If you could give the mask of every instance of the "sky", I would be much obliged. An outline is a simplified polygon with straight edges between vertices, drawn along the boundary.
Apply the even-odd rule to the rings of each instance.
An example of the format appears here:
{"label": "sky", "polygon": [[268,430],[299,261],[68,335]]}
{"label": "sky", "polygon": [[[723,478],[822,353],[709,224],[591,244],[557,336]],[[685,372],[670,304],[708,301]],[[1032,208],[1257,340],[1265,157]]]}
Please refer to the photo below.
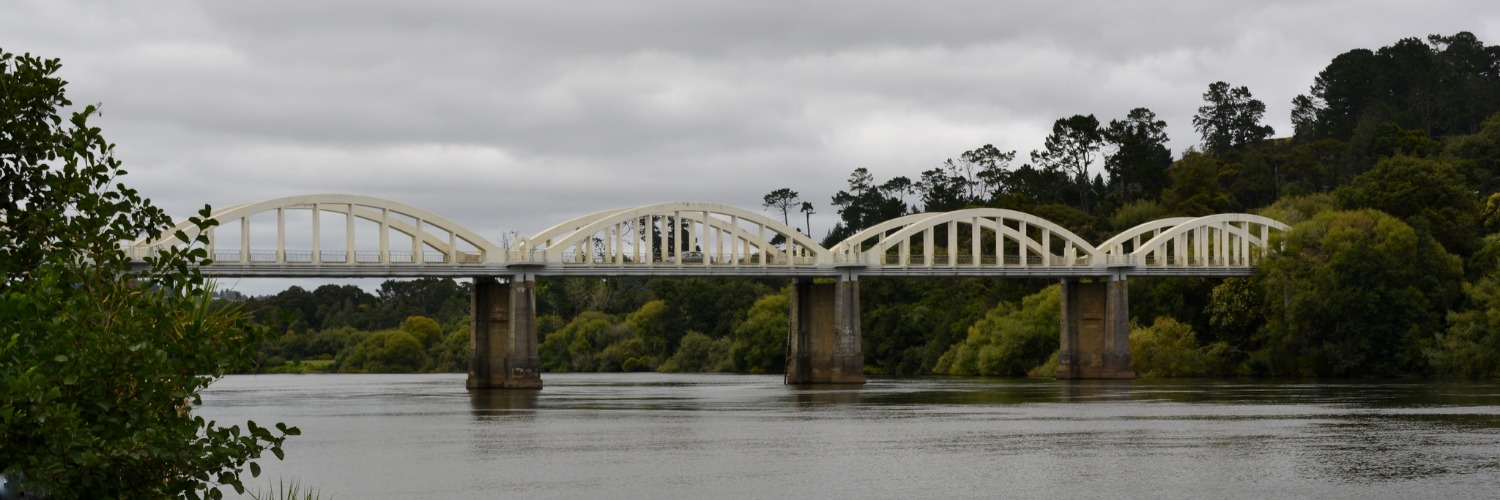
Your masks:
{"label": "sky", "polygon": [[206,204],[221,207],[297,194],[352,193],[392,199],[437,213],[495,240],[508,231],[528,235],[569,218],[606,209],[674,201],[708,201],[759,210],[765,193],[788,187],[816,206],[811,231],[820,238],[837,218],[830,200],[857,167],[868,168],[876,178],[911,177],[987,143],[1017,154],[1017,166],[1041,146],[1055,119],[1091,113],[1104,123],[1144,106],[1166,121],[1174,156],[1200,142],[1190,122],[1210,82],[1247,86],[1267,107],[1265,121],[1281,136],[1290,134],[1290,103],[1334,56],[1355,48],[1379,49],[1403,38],[1470,31],[1488,45],[1500,45],[1500,1],[1474,1],[829,1],[622,1],[140,0],[129,2],[68,0],[0,0],[0,49],[61,59],[69,96],[76,104],[101,104],[100,126],[130,173],[122,180],[176,217],[187,217]]}

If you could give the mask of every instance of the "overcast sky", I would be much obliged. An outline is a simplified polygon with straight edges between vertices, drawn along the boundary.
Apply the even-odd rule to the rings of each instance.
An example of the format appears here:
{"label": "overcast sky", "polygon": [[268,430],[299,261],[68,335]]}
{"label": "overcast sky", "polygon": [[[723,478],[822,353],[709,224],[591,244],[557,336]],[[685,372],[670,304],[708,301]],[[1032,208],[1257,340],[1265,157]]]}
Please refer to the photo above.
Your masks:
{"label": "overcast sky", "polygon": [[206,204],[221,206],[297,194],[335,192],[386,197],[440,213],[492,239],[511,229],[526,235],[575,216],[608,208],[687,200],[713,201],[759,210],[764,193],[789,187],[817,206],[812,231],[820,238],[834,219],[829,200],[856,167],[867,167],[880,179],[919,173],[987,142],[1026,158],[1041,145],[1054,119],[1089,113],[1108,123],[1136,107],[1149,107],[1167,122],[1174,156],[1198,142],[1190,120],[1210,82],[1246,86],[1267,105],[1266,123],[1288,135],[1290,102],[1334,56],[1354,48],[1376,49],[1404,38],[1469,31],[1489,45],[1500,44],[1500,1],[1275,1],[1087,2],[929,1],[925,2],[639,1],[173,1],[0,0],[0,49],[61,58],[71,100],[102,105],[100,125],[131,173],[124,181],[179,218]]}

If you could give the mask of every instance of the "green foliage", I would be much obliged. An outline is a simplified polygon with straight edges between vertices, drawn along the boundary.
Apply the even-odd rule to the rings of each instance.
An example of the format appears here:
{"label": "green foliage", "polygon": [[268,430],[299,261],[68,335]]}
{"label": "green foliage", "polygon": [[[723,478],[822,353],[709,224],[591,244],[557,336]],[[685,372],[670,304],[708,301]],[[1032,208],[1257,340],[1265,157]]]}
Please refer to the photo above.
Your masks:
{"label": "green foliage", "polygon": [[1435,136],[1473,133],[1484,118],[1500,110],[1500,80],[1493,70],[1495,60],[1500,57],[1500,49],[1485,45],[1470,32],[1460,32],[1450,36],[1430,35],[1425,43],[1417,38],[1407,38],[1374,51],[1362,48],[1351,50],[1334,58],[1316,78],[1308,96],[1299,96],[1294,121],[1299,123],[1299,135],[1311,138],[1350,137],[1361,119],[1373,113],[1385,114],[1403,127],[1427,131]]}
{"label": "green foliage", "polygon": [[266,490],[249,492],[248,496],[254,500],[316,500],[322,497],[316,489],[306,487],[296,480],[290,481],[282,480]]}
{"label": "green foliage", "polygon": [[1283,240],[1283,251],[1264,260],[1258,271],[1265,299],[1268,323],[1260,339],[1261,347],[1252,357],[1257,369],[1273,375],[1325,375],[1338,376],[1421,374],[1428,368],[1421,352],[1441,326],[1440,313],[1452,304],[1463,273],[1458,258],[1444,251],[1438,243],[1395,218],[1373,209],[1349,212],[1325,212],[1292,227]]}
{"label": "green foliage", "polygon": [[[1471,135],[1451,136],[1444,141],[1442,158],[1463,173],[1471,186],[1480,193],[1494,193],[1500,190],[1500,113],[1496,113],[1485,120],[1477,133]],[[1487,229],[1494,231],[1500,228],[1487,225]]]}
{"label": "green foliage", "polygon": [[1113,120],[1101,131],[1103,139],[1115,148],[1105,159],[1105,169],[1109,174],[1110,195],[1119,203],[1128,203],[1138,200],[1154,200],[1166,186],[1166,171],[1173,158],[1167,146],[1166,122],[1158,119],[1152,111],[1146,108],[1135,108],[1129,112],[1125,120]]}
{"label": "green foliage", "polygon": [[1221,164],[1217,159],[1206,154],[1189,150],[1184,153],[1183,158],[1172,164],[1168,171],[1173,183],[1163,191],[1162,202],[1174,214],[1188,216],[1201,216],[1221,212],[1230,202],[1229,192],[1220,183]]}
{"label": "green foliage", "polygon": [[859,231],[883,221],[905,215],[908,207],[901,197],[912,190],[913,184],[909,179],[899,177],[877,186],[874,176],[865,168],[861,167],[853,171],[848,180],[849,190],[840,191],[832,197],[831,202],[838,210],[840,221],[825,237],[822,243],[825,247],[830,247],[845,238]]}
{"label": "green foliage", "polygon": [[1154,200],[1141,200],[1124,205],[1116,210],[1114,214],[1109,217],[1109,224],[1112,230],[1117,233],[1145,223],[1169,217],[1168,212],[1160,203]]}
{"label": "green foliage", "polygon": [[641,349],[643,355],[663,358],[671,354],[670,345],[671,337],[668,332],[668,326],[666,322],[667,307],[665,301],[659,299],[650,301],[644,304],[636,311],[629,314],[626,319],[627,324],[631,327],[636,336],[641,340]]}
{"label": "green foliage", "polygon": [[1065,205],[1055,204],[1045,204],[1033,207],[1031,211],[1034,215],[1056,223],[1072,231],[1081,237],[1095,241],[1100,241],[1102,232],[1096,230],[1094,226],[1094,218],[1081,209]]}
{"label": "green foliage", "polygon": [[388,330],[368,334],[357,344],[350,349],[340,353],[337,361],[340,373],[412,373],[424,371],[430,363],[428,355],[420,342],[409,333],[397,330]]}
{"label": "green foliage", "polygon": [[1465,254],[1472,252],[1479,225],[1479,207],[1473,194],[1465,185],[1462,178],[1452,166],[1439,161],[1406,156],[1399,156],[1379,161],[1374,168],[1334,192],[1340,207],[1346,209],[1373,208],[1402,219],[1409,224],[1429,231],[1445,248],[1454,253]]}
{"label": "green foliage", "polygon": [[241,311],[212,304],[212,289],[194,266],[207,257],[201,231],[213,225],[208,206],[191,219],[193,236],[178,231],[174,236],[190,245],[146,257],[150,270],[134,273],[118,242],[161,234],[173,225],[163,212],[118,181],[126,173],[99,129],[86,123],[98,110],[89,105],[65,122],[58,111],[71,105],[64,95],[65,82],[55,77],[59,62],[0,52],[0,264],[0,468],[12,487],[33,496],[55,498],[219,498],[218,484],[243,492],[242,468],[258,476],[257,458],[266,450],[280,457],[282,440],[298,431],[278,423],[274,430],[251,423],[226,427],[191,414],[201,390],[222,374],[248,363],[262,331],[245,325]]}
{"label": "green foliage", "polygon": [[1196,335],[1192,328],[1169,317],[1158,317],[1150,327],[1133,327],[1129,335],[1133,366],[1139,376],[1145,378],[1210,376],[1221,375],[1224,364],[1223,355],[1229,348],[1223,343],[1216,343],[1206,346],[1200,346]]}
{"label": "green foliage", "polygon": [[446,335],[441,342],[433,344],[429,349],[429,357],[432,362],[432,372],[465,372],[468,368],[471,339],[471,333],[466,329],[455,329]]}
{"label": "green foliage", "polygon": [[1491,273],[1474,284],[1465,284],[1464,291],[1472,307],[1459,311],[1450,312],[1447,317],[1449,325],[1446,331],[1437,335],[1435,340],[1425,353],[1435,372],[1447,376],[1474,378],[1500,378],[1500,274]]}
{"label": "green foliage", "polygon": [[1324,193],[1282,197],[1271,205],[1258,211],[1259,215],[1289,224],[1296,224],[1308,220],[1321,213],[1334,210],[1334,201],[1331,195]]}
{"label": "green foliage", "polygon": [[1261,283],[1252,278],[1229,278],[1213,288],[1210,301],[1205,311],[1209,317],[1210,332],[1215,339],[1232,347],[1238,352],[1248,352],[1254,349],[1255,335],[1265,323],[1263,312],[1264,297]]}
{"label": "green foliage", "polygon": [[782,188],[773,191],[765,195],[763,199],[763,208],[774,209],[780,211],[783,218],[783,223],[789,225],[789,213],[793,206],[797,205],[800,201],[800,195],[789,188]]}
{"label": "green foliage", "polygon": [[1202,96],[1205,102],[1193,119],[1194,128],[1201,134],[1205,152],[1222,156],[1233,149],[1256,143],[1272,136],[1275,130],[1260,123],[1266,109],[1263,102],[1253,98],[1247,86],[1233,87],[1221,81],[1210,84],[1209,88]]}
{"label": "green foliage", "polygon": [[1078,193],[1079,208],[1086,212],[1091,209],[1088,170],[1094,163],[1104,143],[1104,139],[1099,121],[1092,115],[1074,115],[1070,117],[1057,119],[1054,123],[1050,134],[1044,139],[1044,150],[1035,150],[1030,154],[1033,164],[1045,171],[1063,172],[1071,181]]}
{"label": "green foliage", "polygon": [[1021,376],[1041,365],[1058,349],[1060,325],[1059,287],[1055,285],[1023,299],[1020,304],[1004,303],[997,305],[969,329],[967,338],[949,348],[937,362],[933,372],[957,375],[984,375]]}
{"label": "green foliage", "polygon": [[750,309],[745,320],[737,325],[730,338],[731,342],[727,354],[732,371],[748,373],[779,373],[785,370],[786,348],[789,324],[789,290],[761,297]]}
{"label": "green foliage", "polygon": [[665,362],[659,367],[659,371],[671,373],[681,372],[690,373],[700,373],[713,371],[719,364],[720,360],[724,359],[730,345],[721,338],[718,342],[701,333],[693,331],[688,333],[683,337],[680,348]]}
{"label": "green foliage", "polygon": [[608,364],[602,363],[599,354],[607,347],[617,341],[629,339],[628,327],[617,323],[614,317],[597,311],[590,311],[579,315],[561,329],[548,335],[538,348],[543,370],[559,372],[584,372],[607,371]]}
{"label": "green foliage", "polygon": [[469,283],[458,283],[450,279],[425,278],[414,280],[387,280],[380,285],[378,295],[373,295],[353,285],[323,285],[310,292],[298,286],[293,286],[273,296],[251,298],[245,301],[246,310],[252,313],[257,323],[279,331],[316,331],[347,326],[360,330],[379,330],[399,327],[405,318],[417,315],[432,318],[442,325],[464,320],[468,314]]}
{"label": "green foliage", "polygon": [[430,347],[442,338],[443,334],[442,327],[433,319],[423,316],[408,316],[399,329],[409,334],[414,338],[417,339],[424,348]]}

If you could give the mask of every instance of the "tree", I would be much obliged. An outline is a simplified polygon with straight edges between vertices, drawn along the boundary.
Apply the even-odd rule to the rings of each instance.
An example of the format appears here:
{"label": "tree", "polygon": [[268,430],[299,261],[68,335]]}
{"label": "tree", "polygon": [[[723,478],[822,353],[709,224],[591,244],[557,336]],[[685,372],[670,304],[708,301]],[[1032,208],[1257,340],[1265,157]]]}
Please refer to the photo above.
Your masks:
{"label": "tree", "polygon": [[1089,177],[1089,170],[1103,144],[1103,138],[1098,120],[1092,115],[1076,115],[1069,117],[1055,120],[1051,134],[1044,140],[1044,150],[1031,152],[1031,160],[1046,170],[1055,170],[1067,173],[1079,194],[1079,207],[1086,211],[1090,209],[1088,194],[1090,190]]}
{"label": "tree", "polygon": [[1194,127],[1201,135],[1206,153],[1222,155],[1233,149],[1241,148],[1268,138],[1275,133],[1272,127],[1259,124],[1266,110],[1263,102],[1253,98],[1247,87],[1243,86],[1231,88],[1226,82],[1214,82],[1203,95],[1206,104],[1198,108],[1198,112],[1193,119]]}
{"label": "tree", "polygon": [[402,323],[400,330],[411,335],[414,338],[426,349],[441,339],[443,335],[442,327],[439,323],[431,318],[423,316],[409,316]]}
{"label": "tree", "polygon": [[280,457],[282,440],[298,431],[277,423],[276,432],[248,421],[247,427],[225,426],[191,415],[201,390],[218,377],[248,363],[265,331],[247,327],[240,311],[214,306],[212,287],[195,267],[207,258],[203,230],[214,225],[207,206],[190,220],[194,228],[174,235],[189,244],[146,256],[147,270],[137,272],[119,242],[159,236],[173,225],[164,212],[118,181],[126,173],[99,129],[87,122],[98,110],[88,105],[65,121],[58,110],[71,106],[57,73],[60,62],[0,51],[0,263],[0,444],[0,473],[13,489],[55,498],[221,498],[217,483],[243,493],[241,470],[248,465],[252,477],[260,472],[255,460],[266,450]]}
{"label": "tree", "polygon": [[1470,32],[1460,32],[1450,36],[1430,35],[1426,39],[1406,38],[1374,51],[1362,48],[1351,50],[1334,58],[1317,76],[1307,95],[1301,95],[1294,99],[1293,121],[1299,138],[1346,140],[1366,115],[1378,115],[1405,128],[1419,130],[1432,137],[1474,133],[1486,117],[1500,110],[1500,73],[1495,70],[1500,57],[1500,47],[1486,46]]}
{"label": "tree", "polygon": [[1473,308],[1448,313],[1448,329],[1436,336],[1435,342],[1424,353],[1436,372],[1443,375],[1473,378],[1491,378],[1500,376],[1500,274],[1491,273],[1472,284],[1464,283],[1464,291],[1468,302],[1473,304]]}
{"label": "tree", "polygon": [[352,348],[341,352],[338,361],[339,371],[345,373],[411,373],[420,372],[426,369],[430,361],[422,342],[406,331],[396,330],[388,330],[369,334]]}
{"label": "tree", "polygon": [[1335,197],[1340,207],[1346,209],[1373,208],[1402,219],[1409,224],[1423,229],[1431,234],[1450,252],[1467,255],[1475,248],[1478,235],[1480,206],[1474,195],[1466,186],[1456,169],[1444,162],[1407,156],[1398,156],[1380,161],[1374,168],[1335,191]]}
{"label": "tree", "polygon": [[841,220],[828,234],[822,243],[827,247],[836,244],[844,238],[879,222],[904,215],[907,207],[900,197],[910,191],[912,184],[909,179],[902,177],[895,178],[882,185],[877,186],[873,175],[866,169],[862,167],[854,170],[848,180],[850,190],[837,192],[832,198],[832,204],[837,207]]}
{"label": "tree", "polygon": [[950,347],[937,362],[933,372],[960,375],[985,375],[1020,376],[1045,362],[1059,347],[1060,324],[1059,287],[1052,286],[1026,297],[1019,303],[1002,303],[989,310],[983,317],[968,328],[966,339]]}
{"label": "tree", "polygon": [[811,235],[810,216],[815,213],[815,207],[809,202],[803,201],[798,209],[805,215],[805,234]]}
{"label": "tree", "polygon": [[728,355],[733,361],[735,371],[753,373],[776,373],[784,371],[787,351],[787,327],[789,319],[789,291],[784,291],[764,296],[757,300],[747,313],[745,320],[737,325],[730,337],[731,341]]}
{"label": "tree", "polygon": [[991,144],[986,144],[978,148],[962,153],[957,160],[949,159],[939,168],[922,172],[922,180],[915,185],[916,190],[923,194],[924,211],[946,211],[962,209],[970,206],[983,204],[994,197],[1003,189],[1009,164],[1015,158],[1015,151],[1003,152]]}
{"label": "tree", "polygon": [[1170,317],[1159,317],[1149,327],[1133,327],[1129,333],[1130,348],[1134,368],[1142,378],[1204,376],[1214,375],[1223,364],[1221,353],[1228,349],[1222,342],[1201,346],[1191,326],[1180,322]]}
{"label": "tree", "polygon": [[1375,210],[1323,212],[1291,228],[1284,236],[1282,250],[1264,259],[1257,270],[1267,323],[1257,340],[1261,348],[1252,354],[1252,363],[1270,375],[1381,376],[1424,374],[1429,366],[1421,348],[1431,343],[1442,324],[1441,312],[1454,305],[1463,271],[1459,259],[1445,251],[1437,242],[1394,217]]}
{"label": "tree", "polygon": [[1168,171],[1173,184],[1162,192],[1162,200],[1169,210],[1177,215],[1202,216],[1219,212],[1229,204],[1229,194],[1220,183],[1221,163],[1212,156],[1194,151],[1190,148],[1181,159],[1171,165]]}
{"label": "tree", "polygon": [[1102,139],[1113,147],[1113,151],[1105,157],[1104,169],[1110,175],[1109,184],[1120,203],[1128,203],[1136,199],[1155,199],[1166,185],[1166,171],[1172,160],[1170,150],[1166,147],[1168,137],[1165,131],[1166,122],[1158,119],[1154,113],[1146,108],[1137,108],[1130,111],[1125,120],[1111,120],[1109,125],[1101,131]]}
{"label": "tree", "polygon": [[763,208],[776,208],[783,216],[783,223],[789,226],[789,212],[791,208],[799,203],[799,193],[788,188],[781,188],[765,195],[763,199]]}

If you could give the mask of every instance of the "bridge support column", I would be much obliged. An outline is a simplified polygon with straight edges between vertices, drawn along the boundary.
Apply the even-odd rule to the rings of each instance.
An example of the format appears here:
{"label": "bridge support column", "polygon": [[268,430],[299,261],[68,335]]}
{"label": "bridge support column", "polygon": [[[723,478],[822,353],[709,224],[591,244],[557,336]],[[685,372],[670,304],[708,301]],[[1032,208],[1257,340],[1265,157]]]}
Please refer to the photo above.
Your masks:
{"label": "bridge support column", "polygon": [[1135,377],[1129,346],[1128,286],[1124,276],[1114,276],[1105,281],[1086,282],[1073,278],[1063,279],[1061,285],[1061,331],[1059,361],[1056,379],[1130,379]]}
{"label": "bridge support column", "polygon": [[852,274],[841,277],[835,282],[825,282],[799,277],[794,282],[790,299],[790,324],[785,384],[837,383],[862,384],[867,380],[864,376],[860,327],[858,283]]}
{"label": "bridge support column", "polygon": [[471,332],[471,351],[467,384],[467,389],[540,389],[542,385],[538,353],[535,304],[535,283],[529,276],[517,275],[509,283],[500,283],[491,278],[475,278],[471,298],[472,327]]}

